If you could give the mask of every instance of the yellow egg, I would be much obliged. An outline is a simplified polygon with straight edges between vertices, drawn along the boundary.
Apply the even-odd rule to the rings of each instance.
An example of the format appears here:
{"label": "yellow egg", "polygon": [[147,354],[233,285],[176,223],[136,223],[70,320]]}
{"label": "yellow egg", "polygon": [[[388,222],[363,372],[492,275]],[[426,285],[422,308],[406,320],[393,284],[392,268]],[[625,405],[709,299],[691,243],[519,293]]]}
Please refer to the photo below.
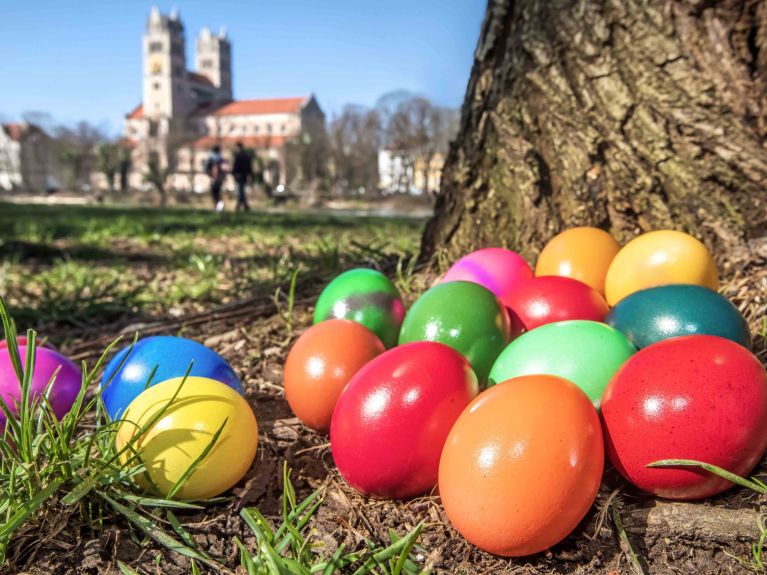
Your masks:
{"label": "yellow egg", "polygon": [[718,287],[718,272],[712,256],[708,250],[700,241],[688,234],[678,231],[662,230],[643,234],[626,244],[613,259],[606,276],[606,296],[608,304],[613,305],[630,294],[649,287],[672,284],[691,284],[704,286],[716,291]]}
{"label": "yellow egg", "polygon": [[[151,490],[154,482],[162,496],[166,495],[210,444],[218,429],[223,425],[220,435],[212,448],[199,463],[174,497],[178,499],[206,499],[219,495],[237,483],[249,468],[255,456],[258,442],[258,429],[255,415],[243,397],[223,383],[203,377],[188,377],[177,396],[157,420],[121,457],[125,462],[135,451],[146,466],[151,482],[141,475],[136,479],[146,490]],[[118,449],[125,447],[168,403],[181,384],[182,378],[174,378],[148,388],[130,403],[119,426],[116,439]]]}

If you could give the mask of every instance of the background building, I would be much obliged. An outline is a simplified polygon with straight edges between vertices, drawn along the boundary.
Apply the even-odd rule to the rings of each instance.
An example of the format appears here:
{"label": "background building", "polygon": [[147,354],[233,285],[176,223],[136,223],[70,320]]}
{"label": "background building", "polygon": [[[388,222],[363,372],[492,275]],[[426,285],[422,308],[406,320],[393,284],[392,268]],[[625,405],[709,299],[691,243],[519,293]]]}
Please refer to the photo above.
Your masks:
{"label": "background building", "polygon": [[43,129],[36,125],[24,122],[0,125],[0,189],[8,191],[19,190],[43,192],[57,189],[60,185],[58,177],[58,167],[53,140]]}
{"label": "background building", "polygon": [[221,145],[226,159],[236,142],[240,141],[258,155],[266,167],[265,178],[271,184],[285,184],[292,180],[287,161],[288,146],[291,142],[316,141],[325,137],[325,116],[314,96],[256,100],[234,100],[232,88],[232,50],[225,29],[214,35],[207,27],[197,36],[194,72],[187,69],[185,31],[177,10],[165,16],[155,7],[151,11],[143,41],[143,98],[141,103],[126,116],[122,145],[131,148],[131,172],[128,179],[131,187],[142,187],[151,163],[167,173],[169,189],[205,189],[209,182],[203,171],[203,164],[214,144]]}

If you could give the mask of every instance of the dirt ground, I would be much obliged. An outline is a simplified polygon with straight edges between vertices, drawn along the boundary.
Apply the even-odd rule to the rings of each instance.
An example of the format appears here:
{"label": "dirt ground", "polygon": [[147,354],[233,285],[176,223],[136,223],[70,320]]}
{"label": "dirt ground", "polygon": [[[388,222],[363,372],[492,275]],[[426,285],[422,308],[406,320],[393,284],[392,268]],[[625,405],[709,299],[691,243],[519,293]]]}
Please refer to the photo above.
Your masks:
{"label": "dirt ground", "polygon": [[[237,513],[244,506],[255,506],[279,524],[282,468],[285,461],[293,471],[293,481],[300,497],[324,486],[326,500],[312,523],[319,552],[329,556],[342,541],[349,548],[361,547],[365,540],[387,542],[390,527],[403,535],[423,520],[427,526],[419,540],[418,559],[439,574],[512,574],[554,573],[603,574],[634,573],[606,503],[615,495],[628,540],[637,553],[646,573],[759,573],[751,547],[759,539],[758,516],[767,509],[765,498],[739,487],[705,503],[681,504],[660,501],[641,495],[608,466],[597,502],[574,533],[550,551],[524,559],[504,559],[481,552],[464,541],[449,525],[436,493],[408,501],[369,500],[347,487],[334,468],[327,437],[306,429],[291,413],[282,391],[282,367],[291,343],[311,322],[311,308],[322,285],[310,282],[301,286],[296,304],[295,329],[291,334],[269,295],[201,313],[192,313],[138,326],[127,319],[109,328],[68,328],[52,337],[67,341],[63,350],[75,358],[95,362],[107,343],[122,331],[130,333],[139,327],[142,334],[179,334],[201,340],[227,358],[242,379],[259,423],[259,447],[256,461],[229,501],[199,512],[177,514],[202,549],[224,559],[234,572],[240,573],[235,535],[255,549],[254,537]],[[7,573],[54,574],[117,573],[117,559],[142,572],[173,575],[190,572],[190,561],[137,535],[127,523],[105,516],[102,530],[94,532],[75,516],[62,515],[54,528],[42,533],[30,526],[17,540]],[[767,299],[767,270],[756,264],[729,278],[725,292],[746,315],[756,336],[755,349],[764,363],[767,352],[762,323]],[[425,287],[434,277],[422,272],[417,280]],[[764,460],[754,474],[767,474]]]}

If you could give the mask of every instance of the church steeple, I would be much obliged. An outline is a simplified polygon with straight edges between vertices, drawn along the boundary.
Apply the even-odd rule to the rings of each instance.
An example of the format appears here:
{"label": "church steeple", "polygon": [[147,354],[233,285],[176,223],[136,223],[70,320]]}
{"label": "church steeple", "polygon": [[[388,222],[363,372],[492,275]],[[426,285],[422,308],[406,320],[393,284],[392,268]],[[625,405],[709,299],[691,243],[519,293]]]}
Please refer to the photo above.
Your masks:
{"label": "church steeple", "polygon": [[184,28],[177,10],[165,17],[155,5],[150,12],[144,37],[144,71],[143,102],[145,115],[151,118],[170,118],[184,115],[187,111],[186,92],[185,88],[186,74],[185,43]]}
{"label": "church steeple", "polygon": [[196,71],[206,76],[219,90],[219,99],[226,101],[232,100],[231,46],[226,34],[226,30],[223,26],[218,35],[213,35],[207,26],[200,31],[197,39],[196,54]]}

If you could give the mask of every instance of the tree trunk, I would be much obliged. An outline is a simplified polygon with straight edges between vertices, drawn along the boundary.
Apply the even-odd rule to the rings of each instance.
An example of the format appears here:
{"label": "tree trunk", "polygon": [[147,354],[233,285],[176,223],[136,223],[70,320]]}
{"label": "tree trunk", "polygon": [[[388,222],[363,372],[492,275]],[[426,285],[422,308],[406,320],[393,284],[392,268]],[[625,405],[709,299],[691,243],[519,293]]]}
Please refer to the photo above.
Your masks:
{"label": "tree trunk", "polygon": [[690,231],[732,262],[750,257],[759,237],[767,235],[767,149],[766,145],[767,3],[758,1],[608,0],[490,0],[475,55],[475,61],[463,106],[460,133],[450,148],[434,219],[428,225],[423,238],[423,256],[434,261],[443,254],[452,259],[476,247],[498,245],[515,249],[532,260],[545,241],[565,227],[592,224],[612,231],[620,241],[650,229],[671,228]]}

